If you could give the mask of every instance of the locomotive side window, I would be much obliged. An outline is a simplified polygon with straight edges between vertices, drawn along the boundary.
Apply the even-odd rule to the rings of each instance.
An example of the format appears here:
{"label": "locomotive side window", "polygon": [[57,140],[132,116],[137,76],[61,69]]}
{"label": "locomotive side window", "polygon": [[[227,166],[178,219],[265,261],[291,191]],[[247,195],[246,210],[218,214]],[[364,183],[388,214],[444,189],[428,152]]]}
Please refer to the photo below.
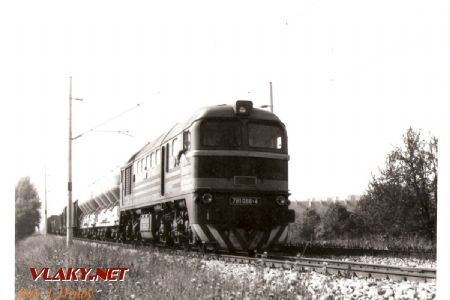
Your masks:
{"label": "locomotive side window", "polygon": [[207,120],[202,123],[201,128],[201,141],[202,145],[207,146],[232,147],[241,146],[241,124],[239,121],[223,120]]}
{"label": "locomotive side window", "polygon": [[136,175],[137,174],[138,176],[141,172],[141,161],[137,161]]}
{"label": "locomotive side window", "polygon": [[248,124],[249,146],[259,148],[278,149],[282,149],[283,142],[282,133],[282,129],[280,126],[267,124],[250,123]]}
{"label": "locomotive side window", "polygon": [[150,165],[149,162],[149,155],[146,156],[145,166],[145,170],[148,170]]}
{"label": "locomotive side window", "polygon": [[154,152],[152,152],[150,156],[150,167],[152,167],[156,165],[155,156]]}
{"label": "locomotive side window", "polygon": [[169,143],[167,143],[166,146],[166,150],[165,154],[166,152],[165,160],[166,172],[170,171],[169,170],[169,168],[170,162],[169,164],[170,154],[169,156],[170,150]]}
{"label": "locomotive side window", "polygon": [[131,166],[130,166],[125,169],[125,177],[123,181],[124,187],[124,195],[128,195],[131,194]]}
{"label": "locomotive side window", "polygon": [[190,150],[191,144],[191,135],[190,131],[184,131],[183,134],[183,150],[186,151]]}
{"label": "locomotive side window", "polygon": [[174,157],[172,156],[177,156],[179,151],[180,151],[180,146],[179,142],[177,138],[175,138],[172,142],[172,155],[170,156]]}

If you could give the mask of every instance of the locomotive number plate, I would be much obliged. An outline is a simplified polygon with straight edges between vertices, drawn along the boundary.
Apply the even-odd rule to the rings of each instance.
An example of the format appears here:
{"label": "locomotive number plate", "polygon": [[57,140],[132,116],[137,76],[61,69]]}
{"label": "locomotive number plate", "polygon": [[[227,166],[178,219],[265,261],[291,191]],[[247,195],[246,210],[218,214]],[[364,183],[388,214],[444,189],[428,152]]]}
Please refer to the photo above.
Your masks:
{"label": "locomotive number plate", "polygon": [[232,198],[231,196],[230,203],[232,205],[258,205],[259,201],[259,198],[257,197],[239,197],[233,196]]}

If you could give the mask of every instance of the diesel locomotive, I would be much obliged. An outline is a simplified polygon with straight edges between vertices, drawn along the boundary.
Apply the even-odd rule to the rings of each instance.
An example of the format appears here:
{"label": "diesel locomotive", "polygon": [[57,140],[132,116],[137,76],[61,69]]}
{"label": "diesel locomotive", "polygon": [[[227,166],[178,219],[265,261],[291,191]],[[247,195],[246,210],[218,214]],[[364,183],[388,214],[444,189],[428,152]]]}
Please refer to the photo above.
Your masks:
{"label": "diesel locomotive", "polygon": [[[294,222],[294,211],[289,209],[288,172],[288,145],[286,128],[277,116],[265,110],[254,108],[251,101],[239,100],[232,105],[221,105],[204,108],[198,111],[185,122],[177,124],[153,141],[148,143],[129,158],[126,164],[113,177],[98,183],[87,199],[80,204],[74,201],[74,235],[87,238],[113,240],[128,242],[156,242],[169,245],[190,246],[197,245],[204,248],[234,251],[259,251],[284,242],[287,237],[289,223]],[[64,212],[56,223],[50,228],[55,233],[65,233]]]}

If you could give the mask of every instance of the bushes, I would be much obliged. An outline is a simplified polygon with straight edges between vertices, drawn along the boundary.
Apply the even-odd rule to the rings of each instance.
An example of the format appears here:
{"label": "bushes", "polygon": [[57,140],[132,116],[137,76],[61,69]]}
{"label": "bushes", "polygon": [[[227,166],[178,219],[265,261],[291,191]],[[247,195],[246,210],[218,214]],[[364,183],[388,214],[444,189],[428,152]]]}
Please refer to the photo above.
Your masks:
{"label": "bushes", "polygon": [[[411,245],[410,241],[420,241],[421,248],[436,248],[436,214],[437,192],[437,139],[432,137],[427,141],[421,138],[420,132],[416,132],[410,128],[403,137],[403,145],[395,147],[387,156],[385,166],[379,170],[381,175],[372,177],[367,190],[352,213],[339,202],[331,203],[322,215],[310,208],[300,215],[294,230],[291,235],[293,243],[299,240],[352,240],[361,245],[370,244],[375,244],[384,248],[400,246],[398,241],[402,241],[405,245]],[[374,243],[369,239],[374,239]]]}
{"label": "bushes", "polygon": [[20,179],[15,189],[15,236],[17,240],[30,235],[34,233],[39,224],[41,216],[40,215],[40,209],[41,205],[37,191],[34,185],[30,181],[29,176],[24,178]]}

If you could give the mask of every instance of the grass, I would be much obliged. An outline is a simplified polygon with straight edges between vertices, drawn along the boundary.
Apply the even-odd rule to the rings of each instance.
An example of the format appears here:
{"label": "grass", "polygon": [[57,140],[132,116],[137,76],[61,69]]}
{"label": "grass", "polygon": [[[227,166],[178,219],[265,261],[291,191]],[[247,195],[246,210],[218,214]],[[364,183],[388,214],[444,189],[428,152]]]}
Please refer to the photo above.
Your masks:
{"label": "grass", "polygon": [[[223,269],[214,267],[214,263],[206,261],[196,254],[177,253],[170,250],[162,250],[146,251],[76,242],[70,249],[65,248],[65,239],[60,237],[36,235],[16,243],[16,299],[20,289],[38,291],[42,292],[40,296],[33,299],[45,299],[49,289],[58,290],[63,287],[71,290],[92,289],[94,299],[312,299],[312,292],[308,291],[308,285],[297,278],[290,280],[277,280],[268,276],[269,272],[261,267],[245,270],[252,274],[248,277],[243,273],[232,273],[236,270],[232,267],[225,273]],[[85,282],[77,281],[55,282],[33,281],[29,268],[34,267],[38,269],[45,267],[50,268],[51,273],[56,271],[59,267],[66,268],[71,266],[89,268],[124,267],[130,269],[123,282]]]}
{"label": "grass", "polygon": [[[77,242],[67,250],[65,246],[65,239],[60,237],[36,235],[16,243],[16,300],[20,289],[41,292],[40,296],[31,299],[45,299],[49,289],[57,290],[61,288],[72,290],[92,290],[93,299],[209,299],[219,300],[244,299],[294,299],[298,300],[369,299],[379,298],[389,291],[400,291],[399,299],[411,298],[408,293],[425,295],[423,299],[432,299],[435,294],[435,283],[395,282],[386,280],[360,279],[346,276],[322,275],[315,272],[300,272],[300,266],[295,266],[293,270],[270,269],[258,265],[234,264],[226,263],[193,253],[181,252],[165,249],[135,250],[118,247]],[[55,272],[59,267],[66,268],[71,266],[89,268],[123,267],[130,269],[123,282],[45,282],[41,280],[33,282],[29,267],[41,268],[46,266]]]}

